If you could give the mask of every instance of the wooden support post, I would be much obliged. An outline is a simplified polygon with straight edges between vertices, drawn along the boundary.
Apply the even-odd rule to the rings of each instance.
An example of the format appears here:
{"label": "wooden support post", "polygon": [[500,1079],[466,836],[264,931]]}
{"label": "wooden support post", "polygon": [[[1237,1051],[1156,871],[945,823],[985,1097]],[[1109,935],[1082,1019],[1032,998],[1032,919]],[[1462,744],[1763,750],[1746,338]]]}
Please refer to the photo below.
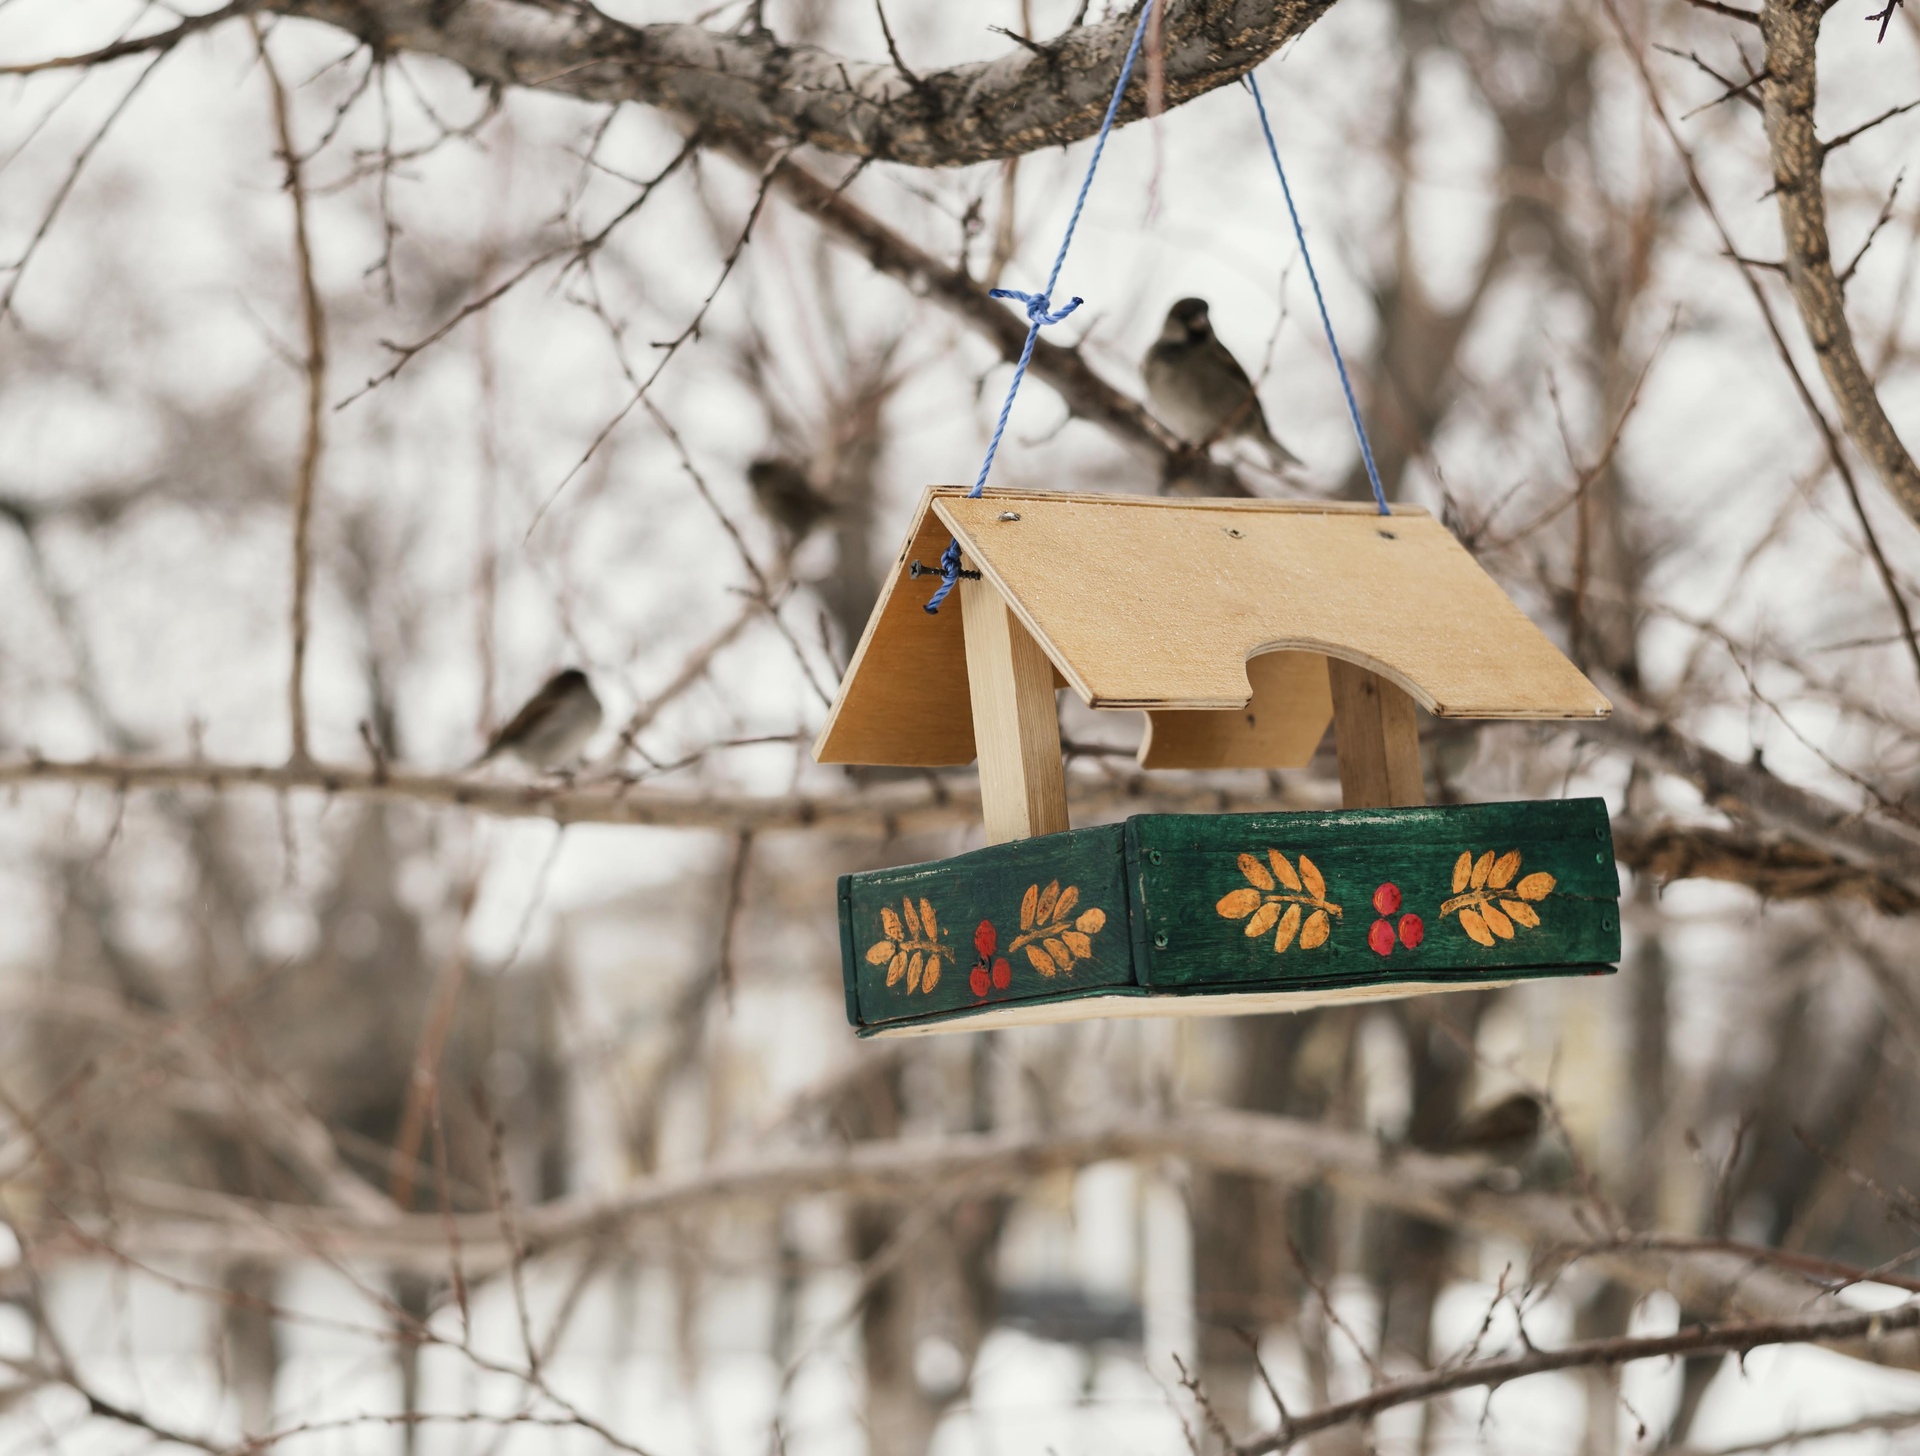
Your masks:
{"label": "wooden support post", "polygon": [[991,844],[1063,831],[1069,828],[1052,664],[993,586],[984,581],[962,578],[959,587],[986,837]]}
{"label": "wooden support post", "polygon": [[1414,702],[1402,689],[1369,670],[1330,656],[1328,660],[1343,808],[1421,806],[1426,803]]}

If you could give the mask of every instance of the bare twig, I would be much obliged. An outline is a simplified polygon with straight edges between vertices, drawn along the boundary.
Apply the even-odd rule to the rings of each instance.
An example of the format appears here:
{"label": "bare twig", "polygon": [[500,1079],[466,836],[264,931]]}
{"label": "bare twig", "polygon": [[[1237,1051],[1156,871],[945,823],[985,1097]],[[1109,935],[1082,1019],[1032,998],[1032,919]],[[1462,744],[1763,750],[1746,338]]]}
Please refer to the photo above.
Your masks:
{"label": "bare twig", "polygon": [[1904,168],[1896,177],[1880,212],[1865,238],[1853,257],[1838,275],[1839,286],[1844,290],[1881,231],[1892,218],[1899,190],[1904,178]]}
{"label": "bare twig", "polygon": [[158,33],[126,39],[88,52],[24,63],[0,65],[0,75],[26,75],[60,69],[90,69],[128,56],[167,53],[188,37],[260,8],[263,0],[234,0],[218,9],[200,15],[185,17],[174,27]]}
{"label": "bare twig", "polygon": [[440,1088],[440,1066],[447,1039],[451,1031],[469,964],[466,934],[481,875],[477,871],[467,878],[450,947],[436,975],[429,1003],[416,1044],[405,1102],[395,1138],[389,1197],[402,1211],[412,1209],[417,1162],[430,1111],[437,1117]]}
{"label": "bare twig", "polygon": [[1823,158],[1851,142],[1864,133],[1890,120],[1920,107],[1920,99],[1887,110],[1864,123],[1820,145]]}
{"label": "bare twig", "polygon": [[1293,1416],[1282,1431],[1237,1445],[1236,1456],[1259,1456],[1289,1448],[1301,1438],[1351,1423],[1368,1421],[1391,1409],[1430,1400],[1463,1389],[1498,1386],[1531,1375],[1569,1369],[1616,1366],[1638,1360],[1687,1355],[1742,1353],[1767,1346],[1845,1340],[1878,1340],[1889,1334],[1920,1328],[1920,1301],[1886,1311],[1816,1316],[1779,1320],[1748,1320],[1690,1327],[1670,1335],[1638,1337],[1618,1336],[1582,1341],[1554,1350],[1534,1350],[1516,1357],[1484,1361],[1382,1385],[1357,1398]]}
{"label": "bare twig", "polygon": [[248,21],[269,86],[279,154],[284,168],[284,188],[291,199],[306,345],[304,365],[307,388],[305,430],[293,501],[293,577],[291,619],[291,663],[288,692],[291,733],[291,763],[304,764],[311,760],[304,686],[308,645],[312,563],[311,515],[323,446],[327,357],[326,320],[314,272],[303,165],[293,141],[288,95],[256,18],[249,14]]}
{"label": "bare twig", "polygon": [[1718,0],[1687,0],[1694,6],[1728,18],[1743,21],[1757,26],[1760,22],[1760,14],[1756,12],[1725,4]]}
{"label": "bare twig", "polygon": [[14,300],[29,265],[72,192],[87,163],[140,90],[165,58],[164,50],[152,59],[122,95],[102,123],[74,157],[60,185],[22,251],[13,262],[0,266],[0,271],[12,274],[0,298],[0,319],[11,315]]}

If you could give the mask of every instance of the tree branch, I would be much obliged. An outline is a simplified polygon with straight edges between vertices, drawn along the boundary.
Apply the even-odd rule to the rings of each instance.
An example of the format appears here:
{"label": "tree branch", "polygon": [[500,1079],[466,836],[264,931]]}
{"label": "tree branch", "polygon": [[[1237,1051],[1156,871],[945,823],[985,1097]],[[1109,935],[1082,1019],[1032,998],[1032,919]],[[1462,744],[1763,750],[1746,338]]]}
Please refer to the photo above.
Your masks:
{"label": "tree branch", "polygon": [[1763,1346],[1850,1340],[1876,1340],[1920,1327],[1920,1302],[1911,1302],[1890,1310],[1694,1326],[1665,1336],[1607,1337],[1582,1341],[1554,1350],[1532,1350],[1521,1356],[1476,1362],[1378,1386],[1364,1395],[1288,1419],[1277,1432],[1235,1446],[1236,1456],[1259,1456],[1288,1449],[1308,1435],[1351,1423],[1370,1420],[1389,1409],[1427,1401],[1458,1390],[1500,1385],[1529,1375],[1585,1367],[1611,1367],[1638,1360],[1686,1355],[1744,1353]]}
{"label": "tree branch", "polygon": [[[825,1194],[860,1200],[923,1202],[956,1185],[974,1193],[1024,1185],[1048,1171],[1117,1159],[1180,1158],[1194,1165],[1300,1187],[1325,1183],[1346,1198],[1473,1234],[1518,1240],[1563,1262],[1574,1257],[1639,1292],[1667,1290],[1689,1311],[1779,1322],[1803,1317],[1821,1288],[1771,1268],[1748,1253],[1638,1244],[1581,1198],[1558,1194],[1497,1192],[1485,1187],[1486,1159],[1476,1156],[1438,1156],[1300,1119],[1219,1109],[1191,1109],[1171,1116],[1139,1112],[1052,1132],[1004,1132],[865,1142],[785,1153],[732,1155],[700,1168],[642,1179],[612,1193],[564,1198],[528,1209],[517,1220],[518,1245],[528,1258],[627,1228],[742,1202],[776,1203]],[[410,1214],[376,1224],[344,1211],[259,1203],[174,1185],[127,1179],[116,1186],[127,1203],[110,1223],[73,1222],[43,1231],[36,1244],[42,1257],[108,1251],[136,1260],[219,1255],[270,1260],[310,1256],[313,1251],[443,1272],[449,1221],[438,1214]],[[1920,1368],[1920,1338],[1885,1338],[1908,1326],[1842,1326],[1793,1338],[1822,1339],[1849,1356],[1901,1368]],[[502,1269],[510,1256],[495,1213],[481,1212],[451,1218],[469,1269]]]}
{"label": "tree branch", "polygon": [[[757,146],[807,144],[830,152],[927,168],[998,160],[1080,140],[1096,132],[1135,23],[1127,14],[1097,25],[1071,27],[1044,47],[921,74],[914,84],[892,63],[845,59],[815,46],[786,44],[760,27],[727,34],[691,24],[624,25],[583,0],[468,0],[451,7],[438,0],[266,0],[265,8],[334,25],[381,51],[409,51],[450,60],[484,83],[546,90],[598,103],[641,102],[673,113],[706,135]],[[1172,0],[1166,12],[1166,101],[1174,106],[1234,81],[1329,9],[1333,0]],[[1144,115],[1144,82],[1131,87],[1117,118],[1124,124]]]}
{"label": "tree branch", "polygon": [[1761,28],[1768,80],[1761,90],[1766,132],[1787,257],[1789,285],[1823,374],[1839,410],[1842,429],[1911,518],[1920,523],[1920,472],[1884,411],[1870,373],[1859,356],[1845,312],[1843,287],[1833,268],[1821,171],[1826,151],[1815,134],[1816,42],[1825,7],[1811,0],[1763,0]]}
{"label": "tree branch", "polygon": [[284,168],[283,186],[292,203],[294,242],[306,345],[304,364],[306,403],[303,442],[293,498],[293,574],[291,616],[291,663],[288,689],[292,762],[305,764],[310,757],[304,684],[309,632],[312,563],[311,516],[324,438],[327,349],[326,319],[315,276],[302,163],[292,135],[289,98],[257,21],[250,13],[247,19],[269,85],[278,151]]}

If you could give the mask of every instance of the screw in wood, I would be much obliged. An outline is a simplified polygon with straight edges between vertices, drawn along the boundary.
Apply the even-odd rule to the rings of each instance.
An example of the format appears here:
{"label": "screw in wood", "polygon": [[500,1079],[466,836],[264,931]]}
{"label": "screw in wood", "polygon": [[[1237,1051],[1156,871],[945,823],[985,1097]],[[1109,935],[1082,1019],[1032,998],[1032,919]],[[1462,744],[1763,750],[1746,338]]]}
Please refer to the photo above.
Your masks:
{"label": "screw in wood", "polygon": [[1158,949],[1163,949],[1167,948],[1169,941],[1168,935],[1164,932],[1157,932],[1154,937],[1154,946]]}
{"label": "screw in wood", "polygon": [[997,519],[1002,522],[1016,522],[1022,518],[1018,512],[1010,511],[1004,511],[999,514]]}

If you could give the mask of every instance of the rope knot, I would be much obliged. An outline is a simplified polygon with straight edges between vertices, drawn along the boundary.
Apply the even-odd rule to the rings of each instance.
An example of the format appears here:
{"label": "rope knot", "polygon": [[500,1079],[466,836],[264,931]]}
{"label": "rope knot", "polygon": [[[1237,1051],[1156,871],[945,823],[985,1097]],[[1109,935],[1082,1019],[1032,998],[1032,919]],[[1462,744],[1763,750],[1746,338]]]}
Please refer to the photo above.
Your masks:
{"label": "rope knot", "polygon": [[1010,289],[995,288],[989,291],[992,298],[1016,299],[1022,301],[1030,324],[1035,328],[1060,322],[1066,318],[1085,301],[1079,296],[1072,297],[1067,304],[1056,312],[1051,311],[1051,297],[1047,292],[1031,293]]}
{"label": "rope knot", "polygon": [[961,572],[961,554],[958,541],[951,538],[940,559],[938,571],[943,583],[923,609],[927,614],[937,614],[939,607],[963,575],[978,578],[979,572]]}

